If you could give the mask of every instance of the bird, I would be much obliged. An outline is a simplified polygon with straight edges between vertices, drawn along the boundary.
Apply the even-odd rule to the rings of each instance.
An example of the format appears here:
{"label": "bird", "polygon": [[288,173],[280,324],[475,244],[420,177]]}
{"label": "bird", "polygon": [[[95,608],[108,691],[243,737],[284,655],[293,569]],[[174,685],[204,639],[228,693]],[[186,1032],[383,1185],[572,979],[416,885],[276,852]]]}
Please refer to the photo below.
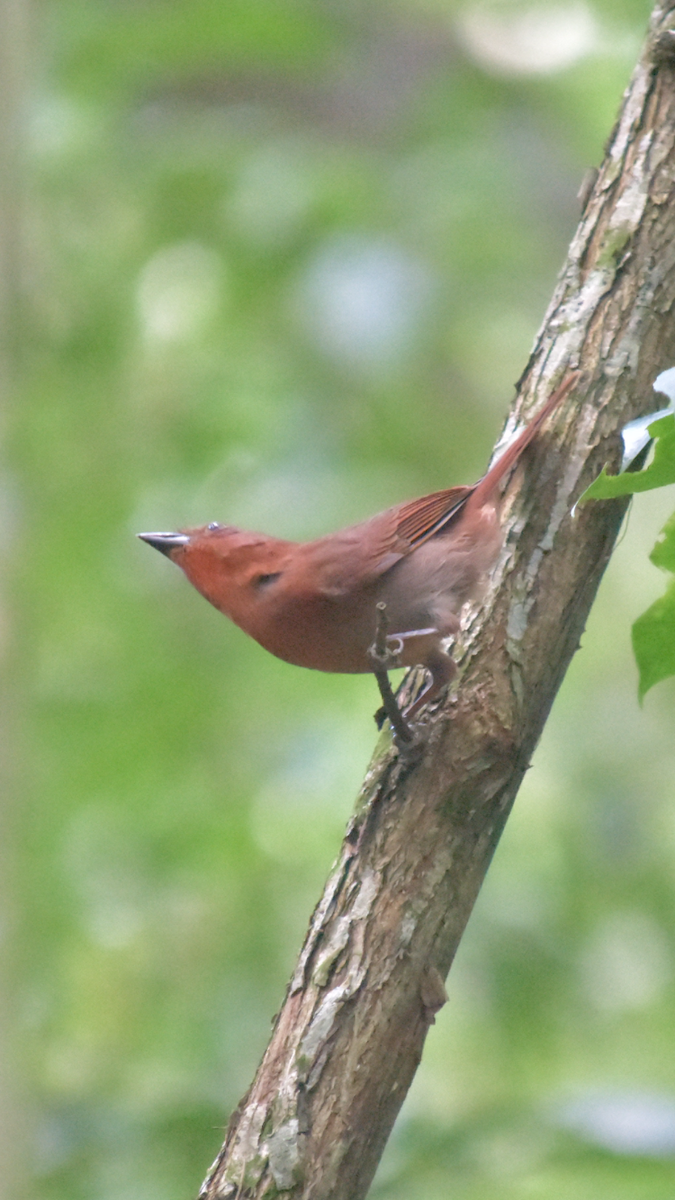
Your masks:
{"label": "bird", "polygon": [[455,486],[395,505],[359,523],[309,542],[290,541],[216,522],[175,532],[146,532],[136,535],[180,567],[194,587],[213,605],[268,651],[288,663],[325,672],[372,673],[376,667],[374,641],[386,612],[386,668],[420,666],[428,671],[426,687],[405,711],[406,722],[414,718],[454,679],[457,669],[446,645],[459,632],[461,611],[468,601],[480,601],[503,543],[501,484],[546,419],[575,386],[580,372],[570,372],[531,421],[476,484]]}

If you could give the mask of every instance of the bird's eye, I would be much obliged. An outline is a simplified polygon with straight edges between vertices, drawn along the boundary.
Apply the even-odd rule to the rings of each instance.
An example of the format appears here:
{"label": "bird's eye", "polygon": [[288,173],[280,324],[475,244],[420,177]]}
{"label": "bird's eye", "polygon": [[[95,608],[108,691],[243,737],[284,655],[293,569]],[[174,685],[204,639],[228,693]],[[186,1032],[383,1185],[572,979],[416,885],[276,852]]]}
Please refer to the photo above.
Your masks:
{"label": "bird's eye", "polygon": [[209,531],[214,531],[219,530],[220,526],[218,522],[210,522],[207,527]]}
{"label": "bird's eye", "polygon": [[280,576],[282,572],[275,572],[277,573],[262,574],[255,576],[253,580],[253,584],[256,589],[262,589],[277,580]]}

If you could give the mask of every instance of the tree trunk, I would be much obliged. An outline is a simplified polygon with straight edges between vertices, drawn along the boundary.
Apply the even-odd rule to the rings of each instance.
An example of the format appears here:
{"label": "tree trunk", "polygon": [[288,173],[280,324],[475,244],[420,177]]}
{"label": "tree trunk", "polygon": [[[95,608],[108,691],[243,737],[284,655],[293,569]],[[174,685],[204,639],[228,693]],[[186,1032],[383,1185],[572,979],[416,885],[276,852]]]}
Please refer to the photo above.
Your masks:
{"label": "tree trunk", "polygon": [[226,1141],[199,1194],[202,1200],[272,1197],[281,1192],[293,1200],[357,1200],[364,1196],[421,1056],[426,1033],[445,997],[443,982],[561,680],[576,648],[625,511],[624,501],[590,504],[571,516],[575,501],[607,461],[619,462],[619,429],[631,418],[656,406],[651,384],[657,372],[675,362],[675,203],[675,39],[675,0],[654,8],[649,36],[521,384],[517,417],[531,416],[571,367],[581,367],[581,382],[533,445],[507,496],[505,549],[485,603],[465,626],[456,693],[424,722],[424,748],[418,760],[402,760],[386,734],[380,740],[336,864],[315,912],[273,1034],[251,1089],[231,1118]]}

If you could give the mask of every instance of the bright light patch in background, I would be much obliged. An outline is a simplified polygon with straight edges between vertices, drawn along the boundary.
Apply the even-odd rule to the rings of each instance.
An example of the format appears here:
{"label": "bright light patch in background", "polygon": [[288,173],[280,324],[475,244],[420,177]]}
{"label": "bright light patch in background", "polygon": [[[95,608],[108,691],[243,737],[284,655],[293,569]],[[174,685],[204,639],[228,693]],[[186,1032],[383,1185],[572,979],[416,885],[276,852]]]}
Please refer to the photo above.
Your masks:
{"label": "bright light patch in background", "polygon": [[589,999],[599,1011],[617,1011],[641,1010],[662,996],[672,980],[672,962],[667,938],[659,925],[644,912],[614,913],[600,924],[586,946],[581,962],[581,975]]}
{"label": "bright light patch in background", "polygon": [[190,340],[200,334],[215,315],[221,301],[223,280],[223,263],[218,255],[198,242],[191,241],[172,245],[156,252],[140,272],[137,288],[138,311],[144,334],[150,340],[169,342]]}
{"label": "bright light patch in background", "polygon": [[330,356],[362,367],[385,366],[398,362],[414,341],[424,311],[434,290],[433,276],[423,264],[392,243],[346,236],[323,246],[310,263],[301,281],[299,293],[301,319],[320,348]]}
{"label": "bright light patch in background", "polygon": [[281,143],[259,149],[246,160],[237,185],[227,207],[227,213],[239,232],[249,240],[263,246],[283,245],[301,225],[311,207],[315,190],[311,171],[297,147]]}
{"label": "bright light patch in background", "polygon": [[568,4],[523,3],[512,0],[480,0],[466,8],[457,20],[457,31],[466,50],[481,66],[494,73],[505,75],[547,74],[567,68],[592,51],[598,40],[597,24],[587,5],[581,0]]}
{"label": "bright light patch in background", "polygon": [[675,1097],[669,1094],[638,1092],[640,1091],[589,1095],[569,1102],[561,1107],[556,1123],[590,1143],[613,1153],[657,1158],[675,1156]]}
{"label": "bright light patch in background", "polygon": [[56,158],[88,147],[99,131],[93,112],[69,98],[50,94],[37,97],[28,113],[28,127],[31,149],[39,156]]}

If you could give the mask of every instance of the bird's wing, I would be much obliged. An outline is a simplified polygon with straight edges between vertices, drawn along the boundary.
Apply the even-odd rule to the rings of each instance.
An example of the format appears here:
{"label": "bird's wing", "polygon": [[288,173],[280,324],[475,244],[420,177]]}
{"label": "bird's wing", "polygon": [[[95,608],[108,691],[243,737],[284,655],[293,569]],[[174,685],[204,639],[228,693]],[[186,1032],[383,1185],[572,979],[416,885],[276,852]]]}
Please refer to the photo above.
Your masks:
{"label": "bird's wing", "polygon": [[462,485],[436,492],[399,506],[396,532],[398,537],[404,539],[409,545],[408,552],[418,547],[444,528],[474,490],[474,486]]}
{"label": "bird's wing", "polygon": [[319,569],[307,572],[304,577],[314,581],[313,594],[338,597],[373,583],[397,563],[431,538],[445,530],[470,496],[474,493],[479,506],[489,501],[507,471],[512,467],[551,411],[559,404],[579,379],[579,371],[570,372],[531,422],[511,444],[485,476],[473,486],[458,486],[433,493],[390,509],[359,525],[317,542],[306,544],[305,548]]}
{"label": "bird's wing", "polygon": [[373,583],[403,558],[444,528],[474,490],[472,486],[459,486],[437,492],[394,507],[364,522],[309,544],[305,548],[312,561],[312,570],[303,577],[321,581],[320,594],[331,597],[339,597],[359,587]]}

